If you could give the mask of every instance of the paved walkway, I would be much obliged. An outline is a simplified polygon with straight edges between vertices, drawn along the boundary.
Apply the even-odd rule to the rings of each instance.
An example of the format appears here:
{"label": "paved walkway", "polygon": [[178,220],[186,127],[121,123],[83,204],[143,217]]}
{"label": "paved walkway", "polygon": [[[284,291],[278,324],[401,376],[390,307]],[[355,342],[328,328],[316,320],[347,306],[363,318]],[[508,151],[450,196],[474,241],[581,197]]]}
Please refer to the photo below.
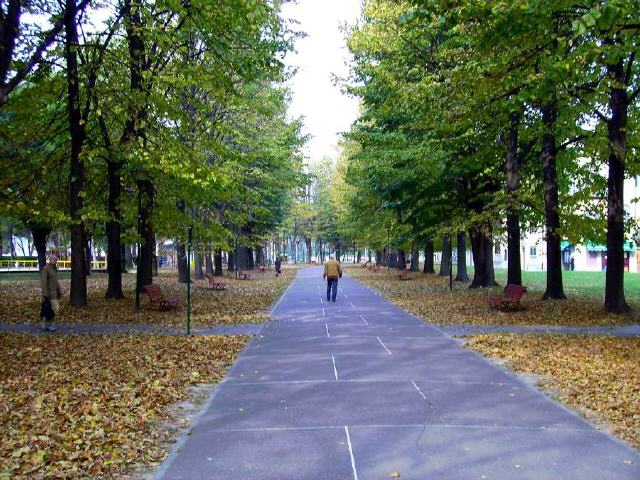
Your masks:
{"label": "paved walkway", "polygon": [[[61,323],[53,322],[57,332],[42,332],[39,323],[0,323],[0,332],[21,333],[37,336],[66,335],[93,335],[137,334],[160,335],[182,335],[186,333],[184,327],[176,327],[153,324],[101,324]],[[193,328],[191,334],[195,336],[228,335],[256,335],[263,325],[259,324],[244,323],[240,324],[221,325],[205,328]]]}
{"label": "paved walkway", "polygon": [[157,474],[157,479],[291,480],[387,480],[397,472],[404,479],[636,479],[640,478],[640,456],[638,452],[602,432],[525,383],[471,351],[463,350],[457,342],[413,317],[350,278],[341,279],[338,303],[326,303],[318,267],[302,270],[272,314],[274,318],[245,349],[194,422],[193,430],[183,437]]}
{"label": "paved walkway", "polygon": [[544,333],[556,335],[598,335],[622,337],[633,337],[640,336],[640,324],[633,324],[629,325],[603,326],[543,326],[493,325],[447,325],[438,327],[442,332],[450,336],[467,336],[476,334],[493,333],[504,333],[535,334]]}

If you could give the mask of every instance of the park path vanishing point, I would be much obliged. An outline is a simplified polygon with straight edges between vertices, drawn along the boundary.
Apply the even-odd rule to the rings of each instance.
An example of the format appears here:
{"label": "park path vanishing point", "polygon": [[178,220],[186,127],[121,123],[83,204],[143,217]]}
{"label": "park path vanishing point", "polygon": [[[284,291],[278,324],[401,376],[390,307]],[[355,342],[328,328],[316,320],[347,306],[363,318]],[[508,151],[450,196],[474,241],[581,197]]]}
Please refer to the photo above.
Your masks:
{"label": "park path vanishing point", "polygon": [[402,480],[424,479],[565,479],[640,479],[640,456],[637,451],[601,431],[529,385],[407,313],[347,276],[340,281],[338,303],[327,303],[320,268],[302,269],[272,313],[272,319],[243,351],[195,421],[191,432],[183,437],[157,473],[157,479],[284,480],[386,480],[398,474]]}

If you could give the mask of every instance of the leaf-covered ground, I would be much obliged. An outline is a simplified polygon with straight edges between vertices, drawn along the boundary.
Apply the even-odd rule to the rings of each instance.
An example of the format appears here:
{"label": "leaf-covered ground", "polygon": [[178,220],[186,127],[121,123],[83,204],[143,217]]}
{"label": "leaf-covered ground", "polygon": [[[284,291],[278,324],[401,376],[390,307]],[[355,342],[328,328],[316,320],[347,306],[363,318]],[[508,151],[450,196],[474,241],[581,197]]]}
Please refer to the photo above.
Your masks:
{"label": "leaf-covered ground", "polygon": [[399,280],[393,272],[388,275],[386,270],[376,273],[360,268],[350,268],[347,273],[366,285],[377,290],[384,296],[409,311],[424,318],[428,321],[436,324],[495,325],[572,325],[576,326],[593,325],[613,325],[640,322],[640,305],[636,305],[633,313],[629,315],[614,315],[604,313],[602,299],[590,294],[571,293],[568,299],[560,301],[542,300],[542,292],[537,285],[533,285],[522,299],[520,312],[502,312],[489,308],[488,296],[501,294],[502,287],[491,289],[468,289],[468,285],[454,282],[454,289],[450,292],[448,278],[418,273],[410,273],[411,280]]}
{"label": "leaf-covered ground", "polygon": [[95,478],[104,475],[110,477],[162,459],[166,454],[161,445],[163,434],[158,421],[167,418],[170,405],[186,397],[190,385],[218,382],[238,351],[244,347],[247,337],[235,336],[222,337],[84,336],[65,336],[35,337],[18,334],[0,334],[0,478]]}
{"label": "leaf-covered ground", "polygon": [[[288,285],[296,274],[296,268],[284,268],[281,276],[276,278],[272,270],[264,273],[254,272],[250,280],[240,280],[227,276],[221,280],[228,285],[228,290],[218,291],[207,289],[208,281],[195,281],[192,285],[192,323],[195,328],[220,324],[255,323],[265,321],[267,310]],[[149,307],[147,295],[143,295],[141,312],[137,316],[135,310],[135,274],[123,274],[124,300],[108,300],[104,298],[107,282],[106,274],[94,274],[88,277],[88,307],[79,309],[67,307],[69,287],[68,277],[61,280],[61,286],[66,295],[62,303],[62,309],[56,317],[56,322],[69,323],[143,323],[172,326],[180,326],[184,320],[183,308],[171,311],[159,311]],[[40,308],[40,291],[39,282],[36,275],[28,275],[18,280],[14,275],[9,282],[0,275],[0,322],[15,323],[37,322]],[[166,297],[178,295],[185,299],[185,285],[177,283],[177,273],[163,273],[153,281],[161,286]]]}
{"label": "leaf-covered ground", "polygon": [[559,400],[573,407],[595,422],[607,424],[613,433],[640,450],[640,338],[589,337],[583,336],[492,334],[471,337],[467,347],[477,350],[488,356],[506,360],[509,367],[519,372],[533,373],[542,377],[543,386],[548,388],[557,395]]}

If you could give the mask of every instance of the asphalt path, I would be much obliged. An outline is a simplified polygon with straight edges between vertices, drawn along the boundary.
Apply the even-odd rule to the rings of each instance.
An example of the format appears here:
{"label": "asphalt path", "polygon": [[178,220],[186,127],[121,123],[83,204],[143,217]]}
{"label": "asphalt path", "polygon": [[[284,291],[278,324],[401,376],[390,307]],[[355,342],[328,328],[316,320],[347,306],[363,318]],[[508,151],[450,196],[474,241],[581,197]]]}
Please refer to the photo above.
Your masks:
{"label": "asphalt path", "polygon": [[272,312],[273,321],[265,325],[238,358],[193,423],[193,429],[179,441],[156,475],[157,479],[291,480],[464,479],[630,479],[640,480],[640,453],[552,400],[532,386],[460,344],[435,327],[420,321],[347,276],[340,280],[337,303],[328,302],[320,268],[302,269]]}

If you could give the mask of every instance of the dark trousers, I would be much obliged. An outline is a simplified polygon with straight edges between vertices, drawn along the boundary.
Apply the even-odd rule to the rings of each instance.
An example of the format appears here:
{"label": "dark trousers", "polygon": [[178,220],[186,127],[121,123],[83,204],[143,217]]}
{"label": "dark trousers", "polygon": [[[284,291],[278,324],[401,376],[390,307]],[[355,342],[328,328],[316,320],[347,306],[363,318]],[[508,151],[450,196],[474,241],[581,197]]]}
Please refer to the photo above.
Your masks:
{"label": "dark trousers", "polygon": [[338,284],[338,278],[331,277],[327,277],[327,299],[328,301],[332,300],[334,301],[336,300]]}

